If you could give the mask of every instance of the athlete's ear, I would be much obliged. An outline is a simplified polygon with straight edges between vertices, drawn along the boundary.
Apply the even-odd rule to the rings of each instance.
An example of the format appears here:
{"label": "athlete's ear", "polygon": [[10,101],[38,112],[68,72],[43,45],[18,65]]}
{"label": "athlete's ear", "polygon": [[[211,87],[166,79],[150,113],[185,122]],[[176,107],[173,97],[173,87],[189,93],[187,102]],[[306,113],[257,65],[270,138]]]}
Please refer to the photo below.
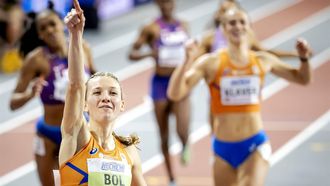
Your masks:
{"label": "athlete's ear", "polygon": [[84,109],[83,109],[85,113],[86,111],[88,114],[88,109],[86,101],[84,103]]}
{"label": "athlete's ear", "polygon": [[125,104],[124,100],[121,100],[120,110],[122,113],[125,109]]}

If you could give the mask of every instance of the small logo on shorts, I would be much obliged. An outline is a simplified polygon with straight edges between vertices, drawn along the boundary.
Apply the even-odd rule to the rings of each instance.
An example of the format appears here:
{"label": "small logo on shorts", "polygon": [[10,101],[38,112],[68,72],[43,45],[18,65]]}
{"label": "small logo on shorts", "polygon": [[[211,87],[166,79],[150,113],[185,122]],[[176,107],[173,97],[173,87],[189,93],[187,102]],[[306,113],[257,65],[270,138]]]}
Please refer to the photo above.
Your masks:
{"label": "small logo on shorts", "polygon": [[90,152],[91,155],[95,154],[98,150],[98,149],[94,147]]}
{"label": "small logo on shorts", "polygon": [[255,150],[257,146],[254,142],[253,144],[251,144],[249,148],[249,152],[251,152],[255,151]]}

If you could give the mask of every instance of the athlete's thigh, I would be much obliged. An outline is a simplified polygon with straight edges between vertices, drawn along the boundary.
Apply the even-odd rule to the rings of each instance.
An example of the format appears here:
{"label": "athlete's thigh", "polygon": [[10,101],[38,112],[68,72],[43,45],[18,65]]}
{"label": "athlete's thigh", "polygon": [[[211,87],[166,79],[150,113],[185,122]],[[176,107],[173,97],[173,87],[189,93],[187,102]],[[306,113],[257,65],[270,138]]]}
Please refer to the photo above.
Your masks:
{"label": "athlete's thigh", "polygon": [[177,102],[173,102],[171,110],[175,114],[176,118],[178,124],[187,125],[189,124],[190,120],[190,116],[191,108],[189,96],[188,96],[183,99]]}
{"label": "athlete's thigh", "polygon": [[42,185],[52,185],[53,183],[53,170],[59,168],[58,161],[58,156],[59,146],[49,139],[44,137],[40,135],[37,135],[36,137],[39,143],[37,149],[35,149],[35,159],[37,164],[37,168],[40,179],[42,183]]}
{"label": "athlete's thigh", "polygon": [[158,128],[159,126],[160,133],[164,135],[164,134],[168,133],[168,121],[170,112],[169,111],[169,102],[167,100],[164,100],[160,101],[154,101],[154,109],[155,115],[157,122]]}
{"label": "athlete's thigh", "polygon": [[215,156],[215,158],[213,166],[213,171],[214,185],[219,186],[236,186],[237,176],[237,171],[232,167],[225,161],[221,158],[217,156]]}
{"label": "athlete's thigh", "polygon": [[264,159],[260,154],[259,151],[254,151],[248,158],[239,168],[239,173],[240,186],[263,186],[265,181],[266,176],[268,172],[269,166],[269,162]]}

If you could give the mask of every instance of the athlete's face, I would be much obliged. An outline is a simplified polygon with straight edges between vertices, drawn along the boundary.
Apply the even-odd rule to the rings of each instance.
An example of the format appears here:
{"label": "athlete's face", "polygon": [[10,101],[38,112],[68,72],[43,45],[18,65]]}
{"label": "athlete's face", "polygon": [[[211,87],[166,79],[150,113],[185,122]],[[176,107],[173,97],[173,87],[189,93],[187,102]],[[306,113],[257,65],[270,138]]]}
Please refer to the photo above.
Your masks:
{"label": "athlete's face", "polygon": [[124,109],[124,102],[122,98],[121,88],[119,84],[116,80],[111,77],[105,76],[98,76],[90,79],[87,85],[86,106],[89,113],[91,119],[100,123],[108,123],[114,121],[117,117]]}
{"label": "athlete's face", "polygon": [[62,22],[58,16],[54,13],[44,12],[37,16],[37,22],[36,22],[38,34],[40,39],[46,43],[49,47],[59,47],[61,43],[65,40],[64,30],[64,26]]}
{"label": "athlete's face", "polygon": [[240,43],[246,41],[247,41],[247,36],[248,36],[247,32],[249,28],[249,24],[247,15],[243,12],[237,9],[229,9],[225,14],[223,28],[224,28],[224,32],[226,35],[229,41],[233,43]]}
{"label": "athlete's face", "polygon": [[162,16],[167,17],[171,17],[174,9],[174,0],[157,0],[156,3],[157,1],[157,5],[158,5],[161,12]]}

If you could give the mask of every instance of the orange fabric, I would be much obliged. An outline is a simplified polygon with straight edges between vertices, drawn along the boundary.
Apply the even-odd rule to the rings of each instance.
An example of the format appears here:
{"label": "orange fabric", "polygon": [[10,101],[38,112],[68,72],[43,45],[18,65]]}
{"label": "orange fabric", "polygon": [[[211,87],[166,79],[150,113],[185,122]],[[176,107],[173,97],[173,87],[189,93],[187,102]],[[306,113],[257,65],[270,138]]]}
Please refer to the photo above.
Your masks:
{"label": "orange fabric", "polygon": [[[105,151],[96,141],[92,135],[89,143],[69,160],[65,164],[61,165],[60,169],[61,185],[63,186],[84,185],[84,186],[89,184],[86,181],[88,172],[87,163],[87,159],[92,158],[99,158],[101,152],[105,158],[109,157],[112,159],[119,161],[123,161],[123,159],[126,159],[128,164],[132,167],[132,162],[129,157],[125,149],[125,146],[118,141],[114,137],[116,146],[114,150],[110,151]],[[72,168],[72,165],[79,169],[79,170],[84,171],[79,173],[78,171]]]}
{"label": "orange fabric", "polygon": [[[261,88],[263,84],[265,74],[263,69],[258,59],[253,51],[250,51],[249,56],[249,64],[244,67],[238,67],[231,63],[228,52],[225,48],[219,52],[220,60],[219,67],[216,73],[215,79],[208,85],[210,93],[211,101],[211,112],[214,114],[228,113],[239,112],[256,112],[260,111],[260,104],[238,105],[223,105],[221,102],[221,87],[220,82],[223,77],[235,77],[251,75],[257,75],[260,79],[260,94],[261,92]],[[234,72],[239,72],[239,75],[235,75]],[[258,97],[261,99],[261,96]]]}

